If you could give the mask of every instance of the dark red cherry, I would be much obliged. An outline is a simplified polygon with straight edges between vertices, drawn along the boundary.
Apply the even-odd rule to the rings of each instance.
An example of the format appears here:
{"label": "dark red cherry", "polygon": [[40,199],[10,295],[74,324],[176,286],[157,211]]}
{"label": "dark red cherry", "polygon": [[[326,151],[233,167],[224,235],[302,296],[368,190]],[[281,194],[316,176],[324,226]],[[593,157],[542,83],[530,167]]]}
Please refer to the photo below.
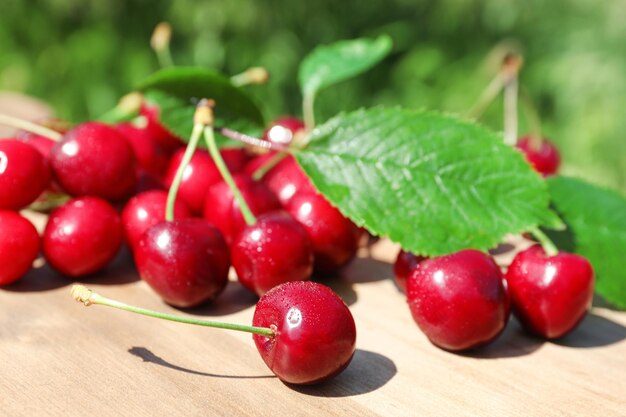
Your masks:
{"label": "dark red cherry", "polygon": [[[136,246],[143,233],[152,226],[160,222],[165,220],[166,205],[168,193],[161,190],[153,190],[144,192],[136,195],[128,201],[121,214],[122,222],[126,239],[133,251]],[[191,213],[187,207],[182,201],[176,199],[174,207],[174,217],[178,219],[187,218],[191,217]]]}
{"label": "dark red cherry", "polygon": [[20,279],[31,267],[38,254],[40,246],[40,239],[37,231],[30,221],[13,211],[5,210],[0,210],[0,285],[7,285]]}
{"label": "dark red cherry", "polygon": [[241,283],[250,290],[260,296],[272,288],[280,284],[291,281],[304,281],[310,278],[313,268],[313,250],[312,245],[305,229],[286,212],[272,212],[260,215],[255,224],[244,228],[235,238],[231,246],[231,261]]}
{"label": "dark red cherry", "polygon": [[274,121],[263,134],[263,139],[282,145],[289,145],[293,140],[296,133],[304,129],[305,127],[304,123],[299,119],[289,116],[281,117]]}
{"label": "dark red cherry", "polygon": [[274,328],[277,334],[273,337],[253,335],[256,346],[265,363],[282,381],[294,384],[314,384],[333,377],[346,368],[353,356],[355,350],[356,336],[355,322],[348,308],[341,298],[329,288],[319,283],[296,281],[279,285],[266,293],[259,301],[254,312],[253,321],[254,326]]}
{"label": "dark red cherry", "polygon": [[133,150],[137,163],[137,168],[145,171],[156,178],[161,178],[164,174],[169,162],[169,158],[166,152],[152,137],[147,130],[137,127],[131,123],[120,123],[115,128],[126,137]]}
{"label": "dark red cherry", "polygon": [[161,222],[149,228],[141,237],[134,253],[139,275],[145,281],[169,304],[179,307],[192,307],[213,299],[221,293],[227,284],[228,271],[230,266],[228,247],[219,231],[203,219],[182,219]]}
{"label": "dark red cherry", "polygon": [[237,173],[242,172],[249,161],[250,157],[244,148],[223,148],[219,150],[224,161],[228,168],[231,173]]}
{"label": "dark red cherry", "polygon": [[72,200],[53,211],[48,220],[43,236],[43,251],[46,261],[54,268],[63,274],[72,277],[79,277],[94,273],[105,267],[114,257],[120,248],[123,238],[121,221],[115,209],[105,200],[95,197],[80,197]]}
{"label": "dark red cherry", "polygon": [[297,192],[316,192],[316,191],[309,179],[304,173],[293,156],[289,155],[263,176],[262,180],[268,187],[279,199],[284,206],[287,206],[289,202]]}
{"label": "dark red cherry", "polygon": [[560,164],[560,155],[558,150],[554,144],[547,139],[543,139],[538,148],[535,144],[533,140],[530,136],[519,138],[516,147],[522,151],[528,161],[533,167],[534,169],[545,177],[556,173]]}
{"label": "dark red cherry", "polygon": [[506,276],[514,313],[526,329],[535,334],[548,339],[560,338],[573,330],[583,318],[591,305],[594,285],[594,271],[588,260],[580,255],[563,252],[549,257],[538,244],[518,253],[509,267]]}
{"label": "dark red cherry", "polygon": [[97,122],[88,122],[77,126],[66,133],[62,140],[53,147],[50,155],[52,169],[56,179],[65,191],[74,196],[92,195],[111,200],[120,200],[130,195],[134,188],[136,179],[135,172],[136,163],[134,153],[127,139],[113,127]]}
{"label": "dark red cherry", "polygon": [[448,255],[424,260],[410,275],[407,281],[407,298],[413,318],[432,343],[446,350],[457,351],[471,349],[485,344],[496,338],[505,327],[509,316],[509,301],[502,273],[491,257],[477,250],[467,249]]}
{"label": "dark red cherry", "polygon": [[305,227],[313,244],[315,261],[315,272],[326,273],[332,272],[343,266],[353,259],[358,249],[360,234],[360,229],[328,202],[321,194],[313,192],[303,192],[295,195],[287,206],[287,210]]}
{"label": "dark red cherry", "polygon": [[15,139],[0,139],[0,209],[18,210],[29,205],[50,185],[50,171],[44,158],[36,148]]}
{"label": "dark red cherry", "polygon": [[161,146],[166,152],[170,153],[182,147],[183,143],[172,133],[168,130],[160,123],[159,119],[160,109],[155,105],[144,104],[140,109],[140,113],[145,119],[145,126],[144,128],[151,138]]}
{"label": "dark red cherry", "polygon": [[[208,188],[204,208],[204,218],[220,230],[229,244],[233,241],[236,236],[245,228],[246,224],[237,201],[234,199],[232,191],[224,181],[221,181]],[[281,206],[278,200],[270,190],[261,182],[254,181],[248,176],[240,174],[233,177],[236,184],[254,215],[258,215],[272,211],[279,210]]]}
{"label": "dark red cherry", "polygon": [[398,287],[402,292],[406,292],[406,282],[409,275],[418,265],[421,262],[428,258],[421,256],[415,255],[400,249],[393,267],[394,277],[396,283]]}

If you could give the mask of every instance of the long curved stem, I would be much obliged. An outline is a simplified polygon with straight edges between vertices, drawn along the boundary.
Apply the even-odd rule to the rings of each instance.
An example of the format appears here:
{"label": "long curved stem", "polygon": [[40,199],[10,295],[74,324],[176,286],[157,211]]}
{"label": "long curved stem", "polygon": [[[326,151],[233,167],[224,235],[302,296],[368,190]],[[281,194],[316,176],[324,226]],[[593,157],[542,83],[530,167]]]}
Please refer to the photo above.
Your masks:
{"label": "long curved stem", "polygon": [[58,132],[35,123],[30,122],[19,118],[4,114],[0,114],[0,124],[24,130],[32,133],[38,135],[48,138],[56,142],[61,140],[63,136],[62,134]]}
{"label": "long curved stem", "polygon": [[74,285],[71,290],[72,297],[77,301],[83,303],[86,307],[95,304],[102,305],[134,313],[155,318],[182,323],[197,325],[208,327],[240,331],[270,337],[275,337],[275,332],[270,328],[251,326],[229,323],[211,321],[175,315],[151,310],[126,304],[119,301],[108,298],[98,294],[81,285]]}
{"label": "long curved stem", "polygon": [[303,115],[305,126],[306,131],[312,130],[315,125],[314,103],[315,97],[315,93],[309,93],[304,95],[303,100]]}
{"label": "long curved stem", "polygon": [[558,254],[558,249],[556,246],[548,236],[538,228],[534,228],[530,231],[533,235],[539,242],[548,256],[554,256]]}
{"label": "long curved stem", "polygon": [[504,87],[504,142],[509,145],[514,146],[517,140],[518,122],[518,111],[517,107],[518,97],[518,79],[516,75],[513,75],[507,82]]}
{"label": "long curved stem", "polygon": [[485,111],[498,95],[502,89],[504,84],[502,74],[498,73],[491,81],[483,91],[479,98],[476,102],[467,112],[467,117],[474,119],[479,119]]}
{"label": "long curved stem", "polygon": [[262,165],[253,172],[252,177],[255,180],[261,180],[265,175],[285,158],[290,154],[286,151],[282,151],[277,153],[268,160]]}

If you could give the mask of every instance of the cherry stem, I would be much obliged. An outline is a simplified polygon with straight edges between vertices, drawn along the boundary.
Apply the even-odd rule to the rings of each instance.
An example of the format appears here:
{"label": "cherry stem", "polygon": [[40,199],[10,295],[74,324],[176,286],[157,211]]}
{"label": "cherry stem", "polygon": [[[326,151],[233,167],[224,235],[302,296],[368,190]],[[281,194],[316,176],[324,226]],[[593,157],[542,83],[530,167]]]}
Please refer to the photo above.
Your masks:
{"label": "cherry stem", "polygon": [[512,76],[504,86],[504,142],[509,145],[514,146],[517,140],[518,122],[517,106],[518,96],[518,81],[517,76]]}
{"label": "cherry stem", "polygon": [[242,133],[229,128],[222,127],[220,128],[214,128],[214,131],[228,138],[256,147],[264,149],[279,150],[279,151],[288,149],[285,146],[265,140],[257,138],[253,136]]}
{"label": "cherry stem", "polygon": [[315,93],[306,93],[303,98],[303,115],[305,126],[305,131],[311,131],[315,125],[314,103],[315,97]]}
{"label": "cherry stem", "polygon": [[272,169],[286,157],[290,154],[286,153],[288,152],[282,151],[274,155],[262,165],[253,172],[252,177],[254,180],[259,181]]}
{"label": "cherry stem", "polygon": [[245,199],[236,184],[218,149],[214,136],[213,127],[209,125],[204,128],[204,136],[209,152],[213,159],[223,179],[232,191],[233,195],[239,206],[245,221],[247,225],[253,225],[256,223],[256,219]]}
{"label": "cherry stem", "polygon": [[166,209],[165,218],[168,222],[174,220],[174,207],[178,191],[185,171],[196,149],[204,128],[204,124],[196,122],[194,125],[190,139],[180,164],[177,170],[169,190],[166,203]]}
{"label": "cherry stem", "polygon": [[155,52],[160,66],[163,68],[174,66],[169,45],[170,44],[172,29],[170,24],[166,22],[160,22],[155,28],[150,41],[151,46]]}
{"label": "cherry stem", "polygon": [[520,94],[521,103],[525,112],[531,134],[531,147],[535,150],[539,150],[543,142],[541,120],[534,104],[529,94],[525,88],[521,87],[519,92]]}
{"label": "cherry stem", "polygon": [[241,325],[237,324],[211,321],[187,317],[179,316],[138,307],[126,304],[100,295],[81,285],[74,285],[71,290],[72,297],[77,301],[83,303],[86,307],[93,304],[102,305],[134,313],[146,316],[177,322],[215,328],[233,330],[256,334],[268,337],[275,337],[275,332],[272,328]]}
{"label": "cherry stem", "polygon": [[534,228],[530,230],[532,234],[539,242],[548,256],[554,256],[558,254],[558,249],[556,246],[548,236],[538,228]]}
{"label": "cherry stem", "polygon": [[61,133],[35,123],[30,122],[16,117],[4,114],[0,114],[0,124],[12,127],[26,131],[37,135],[42,136],[57,142],[61,140],[63,136]]}
{"label": "cherry stem", "polygon": [[230,79],[231,83],[236,87],[240,87],[248,85],[259,85],[264,84],[268,81],[269,77],[269,73],[265,68],[259,67],[252,67],[241,73],[233,76]]}
{"label": "cherry stem", "polygon": [[495,99],[498,95],[502,89],[504,85],[504,78],[500,71],[491,81],[483,91],[480,96],[476,103],[468,110],[467,115],[470,118],[475,119],[479,119],[484,112]]}

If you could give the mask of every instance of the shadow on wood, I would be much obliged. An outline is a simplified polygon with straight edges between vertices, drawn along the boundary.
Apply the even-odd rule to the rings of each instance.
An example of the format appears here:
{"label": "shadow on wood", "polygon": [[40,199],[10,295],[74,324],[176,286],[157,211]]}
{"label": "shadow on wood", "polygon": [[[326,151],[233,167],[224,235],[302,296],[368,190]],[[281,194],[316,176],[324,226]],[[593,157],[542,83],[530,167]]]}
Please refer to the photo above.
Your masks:
{"label": "shadow on wood", "polygon": [[576,329],[562,338],[554,341],[558,345],[575,348],[591,348],[607,346],[614,344],[626,339],[626,327],[613,321],[592,312],[586,316]]}
{"label": "shadow on wood", "polygon": [[179,309],[186,313],[194,315],[209,316],[222,316],[232,314],[244,310],[253,306],[257,303],[259,298],[236,281],[229,281],[223,293],[218,296],[215,300],[197,307],[185,309]]}
{"label": "shadow on wood", "polygon": [[346,370],[336,377],[320,384],[308,386],[302,386],[288,385],[293,389],[303,394],[314,396],[327,397],[345,397],[359,395],[371,392],[380,388],[390,381],[397,374],[397,369],[395,363],[387,357],[378,353],[357,349],[351,363]]}
{"label": "shadow on wood", "polygon": [[526,334],[517,321],[511,318],[504,331],[496,340],[489,344],[479,348],[465,352],[459,352],[463,356],[471,357],[479,359],[492,359],[513,358],[531,354],[539,349],[545,341],[541,339],[530,336]]}

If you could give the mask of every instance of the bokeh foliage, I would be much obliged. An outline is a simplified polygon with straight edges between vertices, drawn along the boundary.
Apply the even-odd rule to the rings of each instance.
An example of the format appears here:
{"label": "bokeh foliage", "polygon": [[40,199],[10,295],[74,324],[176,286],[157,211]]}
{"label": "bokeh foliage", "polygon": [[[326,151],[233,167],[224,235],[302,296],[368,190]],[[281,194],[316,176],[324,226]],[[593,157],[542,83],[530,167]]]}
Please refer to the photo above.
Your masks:
{"label": "bokeh foliage", "polygon": [[[269,85],[253,88],[254,95],[263,103],[268,119],[284,113],[300,114],[300,97],[296,80],[298,62],[317,44],[343,39],[387,33],[393,38],[395,47],[391,57],[366,75],[323,92],[316,103],[318,122],[339,112],[382,103],[463,113],[468,109],[493,74],[495,64],[488,59],[501,44],[516,45],[526,58],[521,80],[539,106],[545,133],[561,146],[564,159],[563,171],[626,191],[626,24],[626,1],[558,0],[547,2],[540,0],[400,0],[380,2],[321,0],[303,2],[284,0],[173,1],[137,0],[2,0],[0,19],[0,88],[29,93],[49,101],[61,116],[77,121],[106,111],[135,84],[158,66],[148,43],[152,28],[163,19],[174,25],[173,56],[176,63],[201,65],[234,74],[254,65],[264,65],[272,75]],[[497,103],[485,114],[483,121],[494,129],[501,130],[501,107]]]}

